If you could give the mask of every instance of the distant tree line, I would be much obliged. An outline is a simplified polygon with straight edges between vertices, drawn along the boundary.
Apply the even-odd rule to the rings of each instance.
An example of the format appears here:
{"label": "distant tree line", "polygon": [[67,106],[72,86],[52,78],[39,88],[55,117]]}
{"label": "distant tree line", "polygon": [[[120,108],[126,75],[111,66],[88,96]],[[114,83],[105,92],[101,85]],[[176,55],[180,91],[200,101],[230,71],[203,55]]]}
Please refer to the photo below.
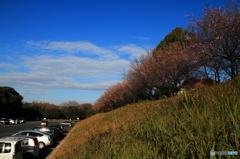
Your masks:
{"label": "distant tree line", "polygon": [[123,76],[124,80],[121,82],[108,88],[102,96],[96,102],[93,107],[96,110],[106,112],[128,104],[145,100],[153,100],[170,97],[176,94],[180,89],[183,82],[192,79],[207,79],[203,81],[213,80],[218,82],[222,82],[239,76],[240,68],[240,5],[234,1],[230,1],[224,5],[215,8],[207,7],[203,10],[203,17],[190,17],[191,22],[185,30],[179,27],[177,27],[170,33],[157,45],[155,49],[148,51],[146,55],[134,60],[130,65],[130,69],[125,72]]}
{"label": "distant tree line", "polygon": [[61,106],[57,106],[48,102],[40,102],[34,101],[30,103],[26,102],[22,102],[23,98],[14,88],[10,87],[0,87],[0,118],[24,118],[28,120],[33,120],[45,118],[50,119],[77,119],[77,118],[81,120],[89,117],[97,113],[97,111],[92,109],[92,104],[87,103],[83,104],[79,104],[78,102],[74,101],[70,101],[62,103]]}
{"label": "distant tree line", "polygon": [[[92,104],[87,103],[83,104],[79,104],[78,102],[74,101],[70,101],[62,103],[60,106],[56,106],[56,105],[48,103],[49,102],[38,102],[34,101],[30,103],[24,102],[22,108],[23,108],[24,116],[28,118],[34,118],[39,117],[40,119],[44,118],[51,119],[77,119],[81,120],[89,117],[97,113],[98,112],[92,109]],[[32,116],[30,112],[32,112],[33,115]]]}

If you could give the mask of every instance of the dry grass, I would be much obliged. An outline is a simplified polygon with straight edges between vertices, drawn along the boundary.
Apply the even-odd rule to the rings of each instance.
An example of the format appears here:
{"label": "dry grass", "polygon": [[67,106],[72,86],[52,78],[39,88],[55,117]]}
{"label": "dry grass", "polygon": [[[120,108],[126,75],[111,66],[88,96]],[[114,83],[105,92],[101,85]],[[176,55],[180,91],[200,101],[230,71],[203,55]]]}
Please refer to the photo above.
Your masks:
{"label": "dry grass", "polygon": [[[240,131],[239,127],[240,121],[240,80],[236,80],[216,86],[203,88],[192,91],[180,96],[158,101],[147,101],[126,106],[107,113],[97,114],[89,118],[79,122],[71,131],[65,140],[51,156],[50,159],[99,159],[114,158],[118,159],[122,158],[126,159],[137,158],[141,159],[144,158],[210,158],[210,150],[223,151],[239,151],[239,139]],[[221,156],[216,157],[221,159]]]}

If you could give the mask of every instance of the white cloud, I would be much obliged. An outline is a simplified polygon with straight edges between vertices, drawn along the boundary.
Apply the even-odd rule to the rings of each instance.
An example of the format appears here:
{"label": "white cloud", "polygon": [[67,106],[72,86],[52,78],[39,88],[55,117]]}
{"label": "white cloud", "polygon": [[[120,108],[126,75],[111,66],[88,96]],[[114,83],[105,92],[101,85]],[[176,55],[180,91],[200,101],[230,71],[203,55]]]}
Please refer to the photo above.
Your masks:
{"label": "white cloud", "polygon": [[149,38],[145,37],[134,37],[132,38],[144,40],[149,40]]}
{"label": "white cloud", "polygon": [[77,52],[82,52],[80,51],[90,52],[94,54],[108,54],[113,52],[110,50],[105,49],[97,46],[89,42],[85,41],[67,42],[55,41],[49,42],[51,41],[41,41],[37,42],[31,41],[27,41],[26,46],[31,47],[35,47],[35,48],[51,50],[65,51],[74,53]]}
{"label": "white cloud", "polygon": [[[94,83],[82,83],[78,81],[73,78],[60,76],[50,75],[41,76],[41,74],[37,73],[30,74],[26,73],[2,73],[2,77],[0,80],[1,85],[19,87],[24,87],[51,89],[58,89],[79,90],[104,90],[111,86],[111,85],[115,84],[120,81],[118,80],[108,80],[98,81]],[[33,94],[32,90],[31,92],[27,90],[23,92],[26,94]],[[48,93],[42,91],[40,93]],[[39,94],[39,90],[38,93]]]}
{"label": "white cloud", "polygon": [[141,55],[146,54],[147,50],[142,47],[138,46],[134,44],[128,44],[130,45],[118,46],[119,45],[114,46],[114,50],[115,48],[119,53],[120,54],[127,54],[131,55],[129,57],[129,59],[133,60],[132,59],[141,57]]}
{"label": "white cloud", "polygon": [[0,68],[4,68],[3,69],[12,71],[18,69],[19,67],[15,65],[7,63],[0,63]]}
{"label": "white cloud", "polygon": [[41,89],[25,89],[20,93],[25,94],[38,95],[44,94],[48,94],[49,92],[47,90]]}
{"label": "white cloud", "polygon": [[126,69],[129,65],[128,61],[123,59],[109,60],[102,60],[87,58],[86,57],[68,56],[59,57],[53,56],[35,56],[33,57],[25,57],[26,61],[23,62],[23,66],[33,72],[37,72],[38,71],[56,75],[65,75],[73,77],[77,76],[94,77],[98,77],[101,75],[107,75],[115,73],[117,71]]}
{"label": "white cloud", "polygon": [[147,51],[141,47],[134,44],[129,44],[131,45],[119,46],[118,46],[113,47],[119,51],[119,52],[129,54],[143,53]]}
{"label": "white cloud", "polygon": [[[24,94],[43,94],[48,92],[40,91],[43,89],[57,89],[80,90],[104,90],[122,80],[122,71],[129,69],[129,58],[147,52],[141,47],[133,44],[122,46],[110,46],[106,49],[95,45],[89,42],[79,41],[74,42],[42,41],[37,42],[31,41],[26,42],[27,48],[31,47],[31,54],[25,55],[14,55],[20,58],[17,60],[22,62],[17,65],[22,69],[14,72],[1,73],[0,83],[3,85],[14,86],[24,88]],[[2,64],[1,66],[5,68],[14,68],[14,65],[10,65]],[[48,51],[41,55],[43,50],[48,50]]]}
{"label": "white cloud", "polygon": [[32,57],[30,56],[22,56],[23,61],[22,66],[29,71],[25,72],[16,72],[2,73],[1,76],[0,83],[3,85],[16,85],[19,87],[47,88],[62,89],[69,89],[92,90],[103,90],[107,88],[120,80],[121,72],[129,66],[129,62],[123,59],[109,60],[102,60],[86,58],[74,56],[61,56],[61,57],[50,55],[42,55],[38,56],[36,55]]}
{"label": "white cloud", "polygon": [[27,41],[25,46],[35,49],[53,51],[68,53],[78,53],[83,54],[86,56],[95,56],[99,58],[100,59],[111,59],[109,60],[117,59],[120,57],[116,55],[113,50],[106,49],[102,47],[97,46],[89,42],[85,41],[66,42],[56,41],[41,41],[37,42],[33,41]]}

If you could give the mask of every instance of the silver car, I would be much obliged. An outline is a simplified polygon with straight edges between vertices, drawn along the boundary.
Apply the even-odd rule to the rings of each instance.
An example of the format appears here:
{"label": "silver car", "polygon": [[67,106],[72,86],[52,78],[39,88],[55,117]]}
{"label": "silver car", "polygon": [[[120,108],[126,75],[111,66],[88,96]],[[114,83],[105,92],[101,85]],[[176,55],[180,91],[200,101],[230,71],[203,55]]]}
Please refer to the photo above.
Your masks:
{"label": "silver car", "polygon": [[39,155],[39,146],[38,139],[36,137],[28,136],[10,136],[6,137],[3,138],[7,139],[18,139],[22,140],[23,157],[23,159],[30,159],[37,158]]}
{"label": "silver car", "polygon": [[46,146],[49,146],[53,144],[53,136],[47,133],[41,132],[42,131],[32,130],[22,130],[24,131],[19,131],[19,132],[12,135],[13,136],[32,136],[37,138],[39,143],[39,148],[42,149]]}

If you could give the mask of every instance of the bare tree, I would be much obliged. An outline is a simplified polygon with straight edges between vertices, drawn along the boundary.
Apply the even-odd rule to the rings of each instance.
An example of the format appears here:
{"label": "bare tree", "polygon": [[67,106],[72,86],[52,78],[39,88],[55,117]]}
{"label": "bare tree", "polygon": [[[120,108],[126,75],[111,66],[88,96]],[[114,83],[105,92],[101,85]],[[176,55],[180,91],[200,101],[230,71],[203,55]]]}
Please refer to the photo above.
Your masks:
{"label": "bare tree", "polygon": [[192,45],[202,54],[202,57],[207,57],[205,61],[206,66],[211,70],[211,68],[216,77],[219,81],[219,76],[225,77],[224,76],[228,75],[231,79],[239,75],[240,61],[240,4],[238,4],[234,1],[231,1],[225,5],[215,8],[208,7],[203,11],[204,15],[201,19],[192,18],[191,28],[190,32],[195,32],[192,37],[192,41],[195,41],[195,45]]}
{"label": "bare tree", "polygon": [[59,105],[64,106],[68,106],[66,107],[75,106],[79,106],[79,103],[76,101],[71,100],[73,101],[64,102]]}

